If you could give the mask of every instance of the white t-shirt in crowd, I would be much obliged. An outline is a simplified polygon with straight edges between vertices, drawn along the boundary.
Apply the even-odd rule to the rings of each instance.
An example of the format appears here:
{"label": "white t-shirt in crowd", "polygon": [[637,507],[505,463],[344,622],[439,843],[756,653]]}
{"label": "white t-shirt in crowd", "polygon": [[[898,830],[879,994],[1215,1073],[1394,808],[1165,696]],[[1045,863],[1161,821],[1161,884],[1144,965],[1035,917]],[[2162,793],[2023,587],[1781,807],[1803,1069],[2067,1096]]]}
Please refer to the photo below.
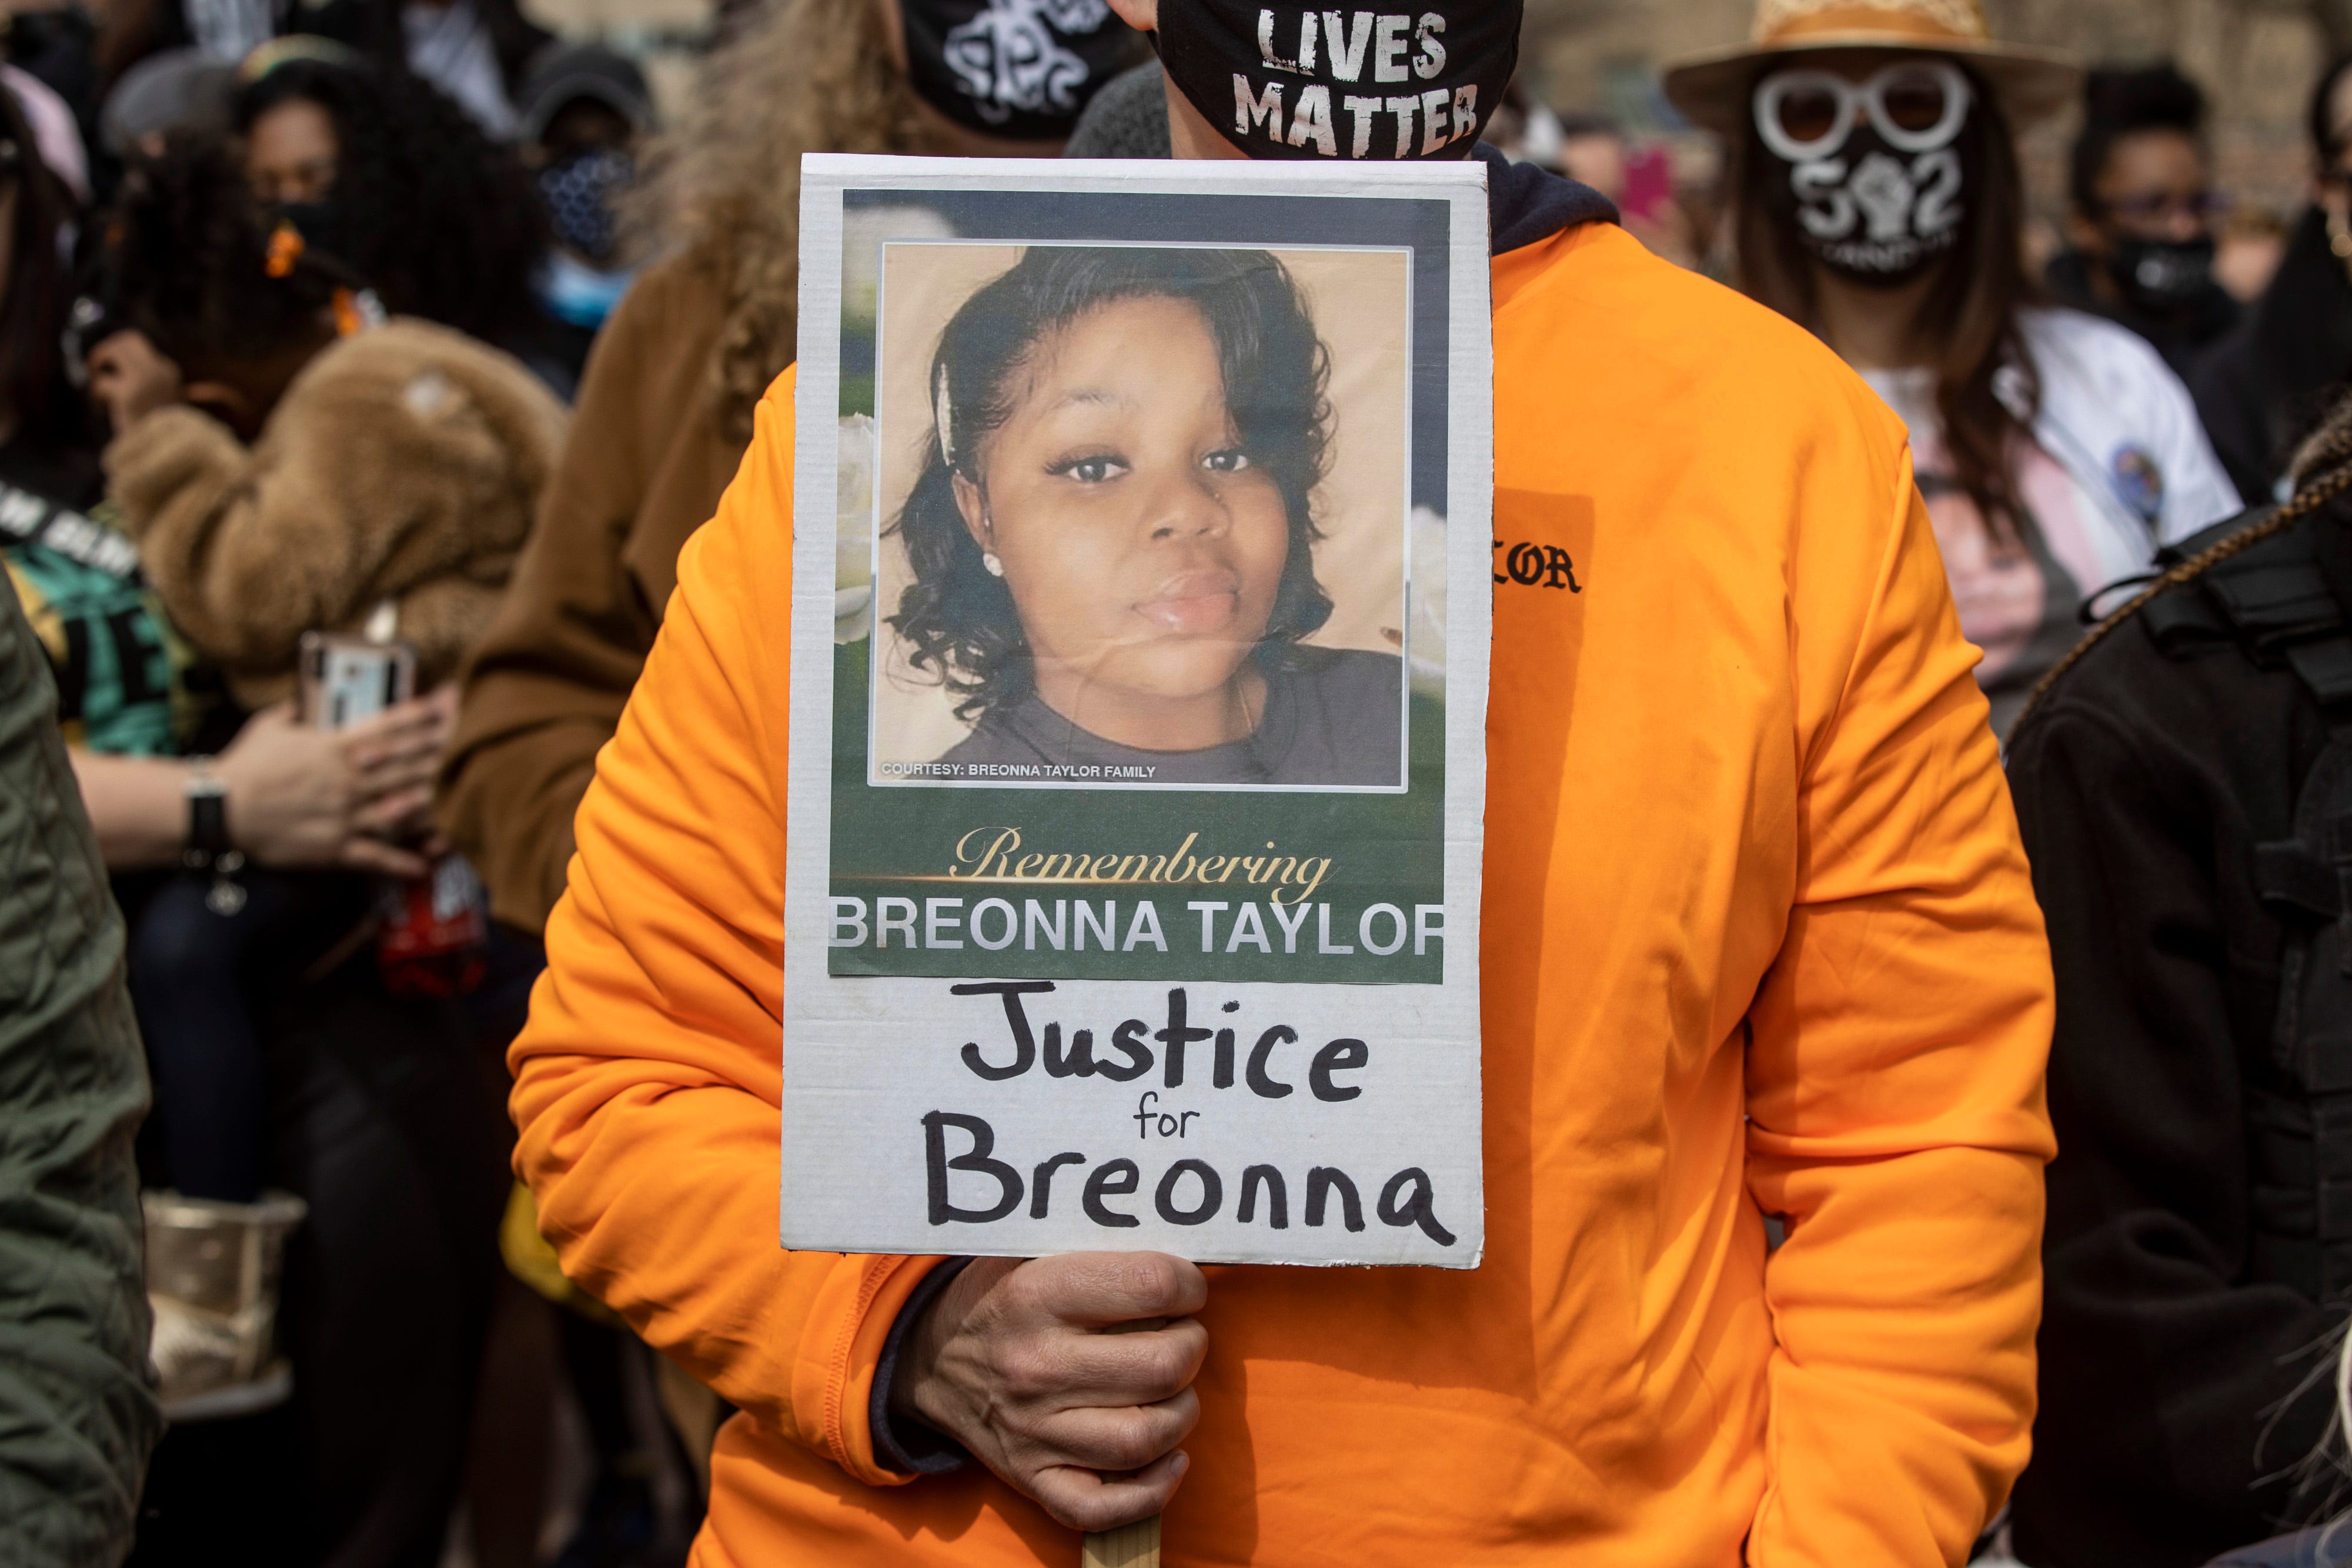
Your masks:
{"label": "white t-shirt in crowd", "polygon": [[[1925,368],[1864,374],[1911,431],[1915,466],[1944,559],[1965,635],[1984,653],[1977,675],[1991,701],[1995,731],[2004,735],[2036,683],[2087,632],[2083,606],[2111,612],[2123,596],[2105,591],[2150,570],[2155,552],[2238,512],[2242,504],[2204,435],[2188,392],[2150,346],[2126,329],[2076,311],[2029,311],[2021,323],[2042,384],[2032,439],[2019,444],[2011,461],[2011,485],[2026,513],[2022,538],[2003,539],[1955,481],[1934,399],[1935,373]],[[2013,410],[2022,407],[2017,377],[1999,387]]]}

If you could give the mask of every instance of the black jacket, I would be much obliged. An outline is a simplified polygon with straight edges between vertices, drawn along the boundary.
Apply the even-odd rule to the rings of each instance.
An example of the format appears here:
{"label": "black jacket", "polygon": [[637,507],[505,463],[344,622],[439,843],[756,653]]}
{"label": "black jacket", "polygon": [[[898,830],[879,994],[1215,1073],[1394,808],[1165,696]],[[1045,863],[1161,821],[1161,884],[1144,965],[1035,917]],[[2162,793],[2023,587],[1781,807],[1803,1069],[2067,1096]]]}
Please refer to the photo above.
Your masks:
{"label": "black jacket", "polygon": [[2266,502],[2298,443],[2315,426],[2340,384],[2352,375],[2352,277],[2332,250],[2325,215],[2314,207],[2301,219],[2270,288],[2231,333],[2214,345],[2186,377],[2217,454],[2249,506]]}
{"label": "black jacket", "polygon": [[[2288,667],[2270,667],[2225,633],[2160,643],[2147,612],[2118,623],[2030,710],[2010,739],[2010,777],[2051,940],[2058,989],[2048,1094],[2061,1153],[2049,1169],[2041,1391],[2033,1458],[2014,1495],[2017,1549],[2036,1568],[2188,1568],[2273,1531],[2318,1504],[2277,1478],[2318,1444],[2329,1420],[2328,1340],[2347,1309],[2257,1277],[2255,1188],[2247,1104],[2279,1085],[2271,1043],[2285,930],[2256,893],[2255,845],[2291,838],[2297,788],[2330,737],[2320,706]],[[2338,602],[2352,602],[2352,537],[2342,507],[2298,522]],[[2167,600],[2205,591],[2195,583],[2168,591]]]}

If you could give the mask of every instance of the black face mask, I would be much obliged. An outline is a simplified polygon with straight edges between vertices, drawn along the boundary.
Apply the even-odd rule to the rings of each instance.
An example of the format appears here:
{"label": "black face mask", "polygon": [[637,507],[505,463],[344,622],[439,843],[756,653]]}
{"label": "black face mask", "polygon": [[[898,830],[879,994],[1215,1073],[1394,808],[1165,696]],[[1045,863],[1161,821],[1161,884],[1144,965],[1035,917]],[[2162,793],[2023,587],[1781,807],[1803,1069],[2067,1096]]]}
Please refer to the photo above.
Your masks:
{"label": "black face mask", "polygon": [[1835,155],[1792,163],[1775,155],[1775,187],[1784,202],[1782,220],[1792,225],[1801,246],[1828,268],[1864,286],[1895,287],[1915,279],[1954,250],[1963,225],[1968,194],[1975,184],[1969,137],[1965,133],[1950,147],[1914,156],[1891,148],[1868,126],[1856,129]]}
{"label": "black face mask", "polygon": [[536,178],[556,239],[597,267],[610,265],[617,246],[617,224],[614,208],[634,176],[634,163],[627,154],[610,148],[579,152],[541,170]]}
{"label": "black face mask", "polygon": [[902,8],[910,83],[921,99],[955,122],[976,131],[1013,140],[1045,141],[1066,139],[1087,100],[1124,65],[1136,37],[1110,10],[1106,0],[905,0]]}
{"label": "black face mask", "polygon": [[1255,5],[1238,0],[1171,0],[1160,10],[1159,43],[1162,63],[1176,86],[1215,129],[1254,158],[1389,160],[1466,157],[1501,99],[1515,69],[1523,5],[1519,0],[1420,0],[1412,11],[1318,10],[1297,5]]}
{"label": "black face mask", "polygon": [[2169,241],[2127,238],[2118,241],[2108,263],[2109,275],[2126,299],[2140,308],[2158,314],[2177,310],[2193,302],[2210,287],[2217,244],[2210,237],[2193,241]]}
{"label": "black face mask", "polygon": [[1769,73],[1757,83],[1751,101],[1755,131],[1768,162],[1761,173],[1773,214],[1820,264],[1855,282],[1891,288],[1916,278],[1956,249],[1970,196],[1980,185],[1986,126],[1977,85],[1953,62],[1932,58],[1892,61],[1859,81],[1801,62]]}

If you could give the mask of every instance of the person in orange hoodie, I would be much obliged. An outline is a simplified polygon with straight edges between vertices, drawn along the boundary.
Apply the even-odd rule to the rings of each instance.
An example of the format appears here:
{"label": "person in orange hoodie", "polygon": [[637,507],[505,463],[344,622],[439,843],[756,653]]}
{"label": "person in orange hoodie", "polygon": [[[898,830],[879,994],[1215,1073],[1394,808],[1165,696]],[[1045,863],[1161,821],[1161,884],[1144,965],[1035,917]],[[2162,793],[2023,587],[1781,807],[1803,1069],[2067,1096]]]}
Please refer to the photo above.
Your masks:
{"label": "person in orange hoodie", "polygon": [[[567,1274],[741,1409],[719,1435],[698,1564],[1071,1563],[1076,1536],[1164,1511],[1169,1563],[1958,1564],[2025,1462],[2033,1397],[2051,987],[2048,955],[1987,716],[1895,415],[1801,328],[1646,254],[1591,192],[1487,158],[1494,248],[1496,540],[1568,551],[1579,589],[1496,581],[1483,929],[1486,1258],[1477,1270],[1206,1268],[1152,1253],[985,1260],[782,1252],[776,1244],[793,413],[790,372],[766,393],[740,476],[685,552],[660,638],[584,802],[530,1025],[514,1047],[518,1162]],[[1259,69],[1259,10],[1289,37],[1306,9],[1218,0],[1115,0],[1160,47],[1179,157],[1297,156],[1276,126],[1234,119],[1234,81]],[[1517,6],[1429,0],[1447,26],[1449,88],[1508,79]],[[1405,154],[1383,130],[1358,156]]]}

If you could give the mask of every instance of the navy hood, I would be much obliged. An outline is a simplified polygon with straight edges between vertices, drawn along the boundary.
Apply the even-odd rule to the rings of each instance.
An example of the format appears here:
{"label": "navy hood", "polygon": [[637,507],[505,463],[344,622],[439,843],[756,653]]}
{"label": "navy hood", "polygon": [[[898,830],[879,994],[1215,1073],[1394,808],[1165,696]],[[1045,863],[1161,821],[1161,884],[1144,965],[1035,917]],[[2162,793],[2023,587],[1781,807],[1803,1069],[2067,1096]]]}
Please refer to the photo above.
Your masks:
{"label": "navy hood", "polygon": [[1475,155],[1487,166],[1491,253],[1496,256],[1532,245],[1568,228],[1590,223],[1618,224],[1621,214],[1613,203],[1595,189],[1527,163],[1514,163],[1490,143],[1480,141],[1474,149]]}

